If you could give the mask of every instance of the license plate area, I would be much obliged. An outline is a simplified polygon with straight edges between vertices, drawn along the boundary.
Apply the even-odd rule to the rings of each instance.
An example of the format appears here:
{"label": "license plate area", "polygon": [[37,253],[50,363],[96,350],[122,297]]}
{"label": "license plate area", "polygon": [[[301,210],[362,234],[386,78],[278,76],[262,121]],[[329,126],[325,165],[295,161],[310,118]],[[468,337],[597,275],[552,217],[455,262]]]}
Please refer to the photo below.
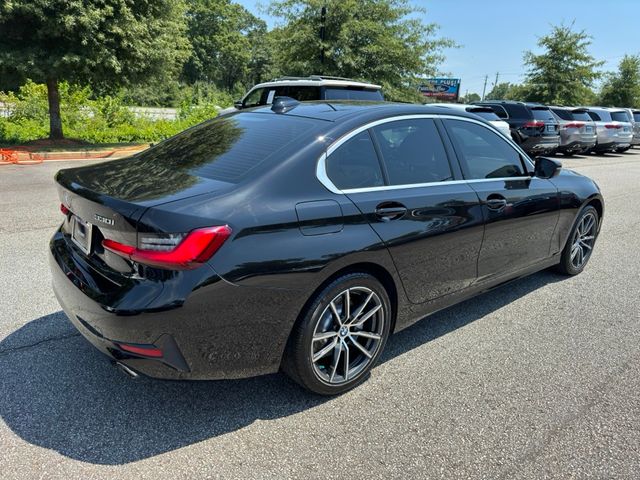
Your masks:
{"label": "license plate area", "polygon": [[71,218],[71,239],[81,251],[88,255],[91,251],[92,229],[92,223],[86,222],[74,215]]}
{"label": "license plate area", "polygon": [[554,133],[555,131],[555,126],[553,125],[547,125],[546,127],[546,131],[550,133]]}
{"label": "license plate area", "polygon": [[585,132],[588,133],[592,133],[592,127],[590,126],[586,126],[585,128]]}

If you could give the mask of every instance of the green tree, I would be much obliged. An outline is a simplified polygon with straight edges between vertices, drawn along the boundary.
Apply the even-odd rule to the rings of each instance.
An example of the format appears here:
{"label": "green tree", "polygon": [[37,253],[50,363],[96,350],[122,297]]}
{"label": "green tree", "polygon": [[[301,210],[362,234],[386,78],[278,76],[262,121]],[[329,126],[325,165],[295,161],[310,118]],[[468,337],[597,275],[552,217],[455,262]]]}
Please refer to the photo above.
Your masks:
{"label": "green tree", "polygon": [[608,74],[601,91],[600,102],[602,105],[632,108],[640,108],[640,56],[636,55],[625,55],[619,65],[617,72]]}
{"label": "green tree", "polygon": [[264,21],[254,16],[242,6],[229,0],[188,0],[187,20],[188,24],[188,36],[193,49],[192,55],[186,63],[183,72],[184,77],[190,84],[199,81],[210,82],[223,89],[232,90],[240,83],[244,83],[249,75],[260,77],[261,71],[268,62],[263,53],[263,38],[266,34],[266,25]]}
{"label": "green tree", "polygon": [[47,85],[50,127],[49,136],[54,139],[63,138],[60,104],[59,82],[64,80],[101,88],[133,83],[144,80],[151,76],[173,75],[188,55],[188,43],[184,35],[184,5],[182,0],[151,0],[139,1],[93,0],[74,1],[66,0],[14,0],[0,2],[0,74],[17,75],[24,79],[28,78]]}
{"label": "green tree", "polygon": [[[275,62],[280,71],[289,75],[326,74],[360,79],[383,84],[390,99],[420,99],[416,91],[419,77],[434,75],[436,67],[442,60],[442,49],[454,45],[450,40],[437,37],[438,25],[423,22],[425,10],[413,7],[407,0],[275,0],[268,11],[285,22],[273,31],[275,47]],[[327,7],[324,25],[324,41],[320,37],[323,7]]]}
{"label": "green tree", "polygon": [[486,94],[485,99],[490,100],[501,100],[506,99],[509,93],[513,86],[510,82],[503,82],[496,85]]}
{"label": "green tree", "polygon": [[604,63],[597,60],[589,54],[588,49],[591,43],[591,37],[584,31],[573,31],[573,23],[569,25],[553,26],[551,33],[540,38],[537,45],[545,51],[538,55],[530,51],[525,52],[524,57],[525,64],[528,68],[525,84],[525,90],[526,100],[550,104],[576,105],[585,103],[593,97],[592,84],[601,75],[595,70]]}
{"label": "green tree", "polygon": [[474,92],[473,92],[459,98],[460,103],[471,103],[476,102],[481,100],[481,96],[478,94]]}

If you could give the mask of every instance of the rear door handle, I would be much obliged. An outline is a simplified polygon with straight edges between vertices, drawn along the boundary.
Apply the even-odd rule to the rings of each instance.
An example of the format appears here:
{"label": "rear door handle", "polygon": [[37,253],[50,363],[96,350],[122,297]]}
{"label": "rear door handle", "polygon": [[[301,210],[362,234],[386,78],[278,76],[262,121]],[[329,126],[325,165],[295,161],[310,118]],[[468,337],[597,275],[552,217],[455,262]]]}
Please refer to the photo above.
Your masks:
{"label": "rear door handle", "polygon": [[489,209],[494,210],[499,210],[507,206],[507,200],[499,194],[491,194],[487,199],[485,203]]}
{"label": "rear door handle", "polygon": [[391,202],[385,204],[381,204],[376,207],[375,213],[377,217],[381,220],[386,222],[391,220],[400,218],[407,212],[407,208],[403,205],[399,203]]}

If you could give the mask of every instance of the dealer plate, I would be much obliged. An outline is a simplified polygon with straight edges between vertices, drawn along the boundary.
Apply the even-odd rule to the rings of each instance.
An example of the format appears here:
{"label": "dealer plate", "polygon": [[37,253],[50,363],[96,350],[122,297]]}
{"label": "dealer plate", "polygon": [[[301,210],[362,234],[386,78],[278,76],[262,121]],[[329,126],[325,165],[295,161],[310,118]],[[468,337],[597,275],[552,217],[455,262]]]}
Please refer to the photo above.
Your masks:
{"label": "dealer plate", "polygon": [[71,239],[86,255],[90,254],[91,250],[92,224],[84,221],[75,215],[71,216]]}

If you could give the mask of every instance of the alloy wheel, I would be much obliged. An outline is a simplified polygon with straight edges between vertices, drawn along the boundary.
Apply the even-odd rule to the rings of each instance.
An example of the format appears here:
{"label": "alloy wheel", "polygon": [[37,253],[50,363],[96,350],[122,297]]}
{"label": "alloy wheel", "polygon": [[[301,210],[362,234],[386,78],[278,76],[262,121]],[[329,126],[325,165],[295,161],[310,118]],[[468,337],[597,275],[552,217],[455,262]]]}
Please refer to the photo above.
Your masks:
{"label": "alloy wheel", "polygon": [[571,263],[575,269],[580,269],[585,265],[591,254],[595,241],[595,237],[597,221],[595,214],[589,212],[582,217],[575,231],[573,238],[571,252]]}
{"label": "alloy wheel", "polygon": [[341,292],[330,301],[320,316],[313,333],[311,348],[311,357],[315,374],[321,381],[334,385],[351,381],[364,371],[375,357],[382,343],[385,318],[384,306],[379,296],[367,287],[351,287]]}

